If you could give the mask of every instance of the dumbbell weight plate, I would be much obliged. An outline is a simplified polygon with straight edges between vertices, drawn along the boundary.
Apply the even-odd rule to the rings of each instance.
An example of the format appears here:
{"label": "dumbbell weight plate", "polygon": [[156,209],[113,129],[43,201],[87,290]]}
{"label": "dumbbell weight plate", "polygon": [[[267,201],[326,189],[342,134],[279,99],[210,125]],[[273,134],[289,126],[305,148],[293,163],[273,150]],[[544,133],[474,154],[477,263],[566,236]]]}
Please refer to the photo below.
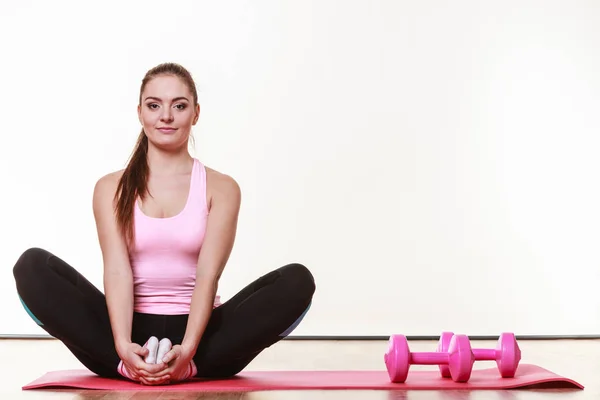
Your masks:
{"label": "dumbbell weight plate", "polygon": [[[438,343],[437,352],[445,353],[448,352],[449,346],[454,332],[443,332],[440,337],[440,339]],[[449,366],[444,364],[445,365],[439,365],[439,369],[442,377],[447,378],[451,378],[451,374],[450,371]]]}
{"label": "dumbbell weight plate", "polygon": [[497,363],[500,373],[503,378],[513,378],[515,374],[521,359],[521,352],[515,337],[513,333],[502,333],[497,344],[497,349],[501,355]]}
{"label": "dumbbell weight plate", "polygon": [[396,383],[403,383],[407,378],[410,365],[409,360],[410,356],[410,352],[407,339],[404,335],[391,335],[388,342],[388,348],[384,356],[384,360],[388,373],[391,382]]}
{"label": "dumbbell weight plate", "polygon": [[452,379],[456,382],[467,382],[470,378],[475,360],[472,351],[469,339],[467,335],[454,335],[451,340],[448,348],[449,358],[449,368]]}

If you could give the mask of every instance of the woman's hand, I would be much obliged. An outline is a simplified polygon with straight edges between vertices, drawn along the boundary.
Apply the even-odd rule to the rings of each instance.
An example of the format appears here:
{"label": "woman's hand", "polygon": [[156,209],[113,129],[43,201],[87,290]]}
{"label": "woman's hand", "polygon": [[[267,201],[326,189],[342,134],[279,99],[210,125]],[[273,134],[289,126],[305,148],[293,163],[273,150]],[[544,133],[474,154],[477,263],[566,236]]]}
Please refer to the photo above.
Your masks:
{"label": "woman's hand", "polygon": [[157,360],[157,362],[163,362],[169,366],[164,372],[166,374],[170,377],[170,381],[174,382],[188,379],[192,376],[190,364],[195,353],[195,350],[183,345],[175,345],[163,358],[162,360]]}
{"label": "woman's hand", "polygon": [[158,359],[156,364],[147,364],[144,360],[149,351],[147,348],[141,346],[136,343],[129,343],[121,346],[118,353],[125,367],[134,380],[137,380],[146,385],[156,385],[169,383],[171,377],[167,371],[168,364],[159,361]]}

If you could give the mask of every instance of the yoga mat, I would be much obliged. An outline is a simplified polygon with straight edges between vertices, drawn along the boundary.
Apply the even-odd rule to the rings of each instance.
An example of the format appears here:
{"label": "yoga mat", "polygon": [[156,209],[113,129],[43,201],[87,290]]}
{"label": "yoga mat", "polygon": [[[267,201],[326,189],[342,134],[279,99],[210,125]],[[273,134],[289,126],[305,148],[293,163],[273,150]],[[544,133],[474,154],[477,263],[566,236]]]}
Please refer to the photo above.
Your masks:
{"label": "yoga mat", "polygon": [[411,371],[406,382],[395,384],[390,382],[386,371],[244,371],[232,378],[217,380],[206,380],[196,379],[175,384],[159,386],[148,386],[126,380],[102,378],[86,370],[69,370],[49,372],[23,387],[24,390],[59,388],[68,388],[110,390],[157,390],[161,391],[170,390],[207,392],[238,391],[293,390],[485,390],[492,390],[533,387],[538,388],[560,388],[583,389],[582,385],[570,379],[561,376],[535,365],[521,364],[518,369],[515,377],[503,379],[499,375],[497,368],[481,369],[474,369],[468,383],[458,383],[442,378],[437,370],[425,371],[419,370]]}

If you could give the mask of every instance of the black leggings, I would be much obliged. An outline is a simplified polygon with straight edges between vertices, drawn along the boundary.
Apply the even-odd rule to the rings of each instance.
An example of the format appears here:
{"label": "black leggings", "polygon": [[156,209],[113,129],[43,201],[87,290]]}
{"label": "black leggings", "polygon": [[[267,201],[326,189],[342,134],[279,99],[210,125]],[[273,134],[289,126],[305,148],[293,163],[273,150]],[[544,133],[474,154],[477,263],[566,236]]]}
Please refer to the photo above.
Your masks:
{"label": "black leggings", "polygon": [[[213,310],[194,357],[198,372],[196,376],[206,378],[221,378],[235,375],[248,365],[259,353],[289,334],[300,322],[310,307],[315,288],[315,283],[312,275],[307,268],[300,264],[289,264],[270,272],[251,283],[226,302]],[[105,377],[120,378],[117,369],[120,360],[115,347],[105,296],[83,276],[63,260],[43,249],[33,248],[22,253],[13,270],[18,294],[25,309],[38,325],[52,336],[62,341],[81,363],[95,374]],[[188,315],[163,315],[133,313],[132,341],[143,346],[150,336],[170,339],[174,345],[183,342]]]}

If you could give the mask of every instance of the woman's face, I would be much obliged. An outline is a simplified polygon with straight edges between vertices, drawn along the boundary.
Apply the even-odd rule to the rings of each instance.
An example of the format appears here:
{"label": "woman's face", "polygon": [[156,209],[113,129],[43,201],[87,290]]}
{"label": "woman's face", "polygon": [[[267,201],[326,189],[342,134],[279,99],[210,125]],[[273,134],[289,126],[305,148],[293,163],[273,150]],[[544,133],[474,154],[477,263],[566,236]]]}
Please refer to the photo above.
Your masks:
{"label": "woman's face", "polygon": [[142,94],[138,111],[139,119],[148,138],[150,143],[166,150],[175,150],[187,145],[192,126],[196,124],[199,116],[199,105],[194,105],[192,94],[184,82],[177,77],[164,75],[154,78],[147,84]]}

